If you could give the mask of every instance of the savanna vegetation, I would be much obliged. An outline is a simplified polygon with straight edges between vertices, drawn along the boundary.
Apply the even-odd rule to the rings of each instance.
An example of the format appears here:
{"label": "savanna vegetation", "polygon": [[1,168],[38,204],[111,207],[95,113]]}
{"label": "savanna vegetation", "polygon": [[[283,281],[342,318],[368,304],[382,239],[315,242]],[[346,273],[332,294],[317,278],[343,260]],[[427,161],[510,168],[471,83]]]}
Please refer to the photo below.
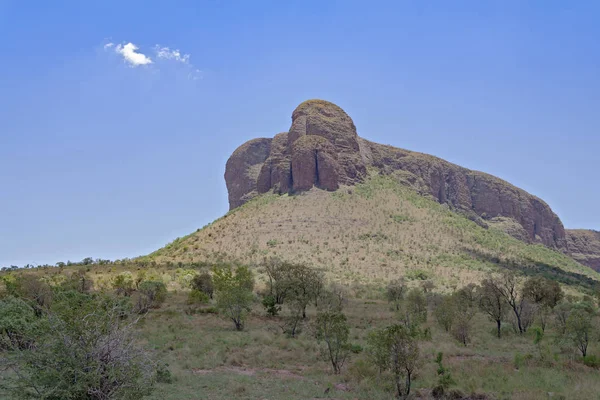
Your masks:
{"label": "savanna vegetation", "polygon": [[327,279],[322,270],[271,258],[249,266],[230,264],[166,265],[142,268],[133,264],[97,264],[4,271],[0,293],[0,397],[19,399],[257,399],[355,398],[374,399],[404,398],[475,399],[595,399],[600,389],[599,371],[598,298],[590,288],[575,289],[540,276],[529,277],[511,270],[498,270],[484,279],[452,290],[439,290],[433,280],[413,280],[399,275],[382,287],[338,284]]}

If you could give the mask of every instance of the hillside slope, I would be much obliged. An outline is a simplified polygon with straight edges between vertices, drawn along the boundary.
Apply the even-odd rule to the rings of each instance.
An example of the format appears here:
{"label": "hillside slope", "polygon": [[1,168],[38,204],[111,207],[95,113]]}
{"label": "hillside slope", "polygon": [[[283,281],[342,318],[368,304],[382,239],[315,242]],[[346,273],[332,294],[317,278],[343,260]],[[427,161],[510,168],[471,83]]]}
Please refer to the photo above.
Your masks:
{"label": "hillside slope", "polygon": [[525,273],[546,273],[564,282],[590,285],[599,278],[598,274],[567,256],[540,244],[528,244],[514,238],[492,226],[486,229],[464,216],[400,183],[398,174],[382,175],[374,173],[363,182],[354,186],[343,186],[334,193],[315,188],[295,196],[264,194],[231,211],[227,215],[193,234],[177,240],[147,257],[159,261],[213,261],[217,259],[247,263],[260,262],[263,258],[272,256],[291,261],[306,263],[323,269],[331,280],[349,283],[384,283],[401,275],[414,279],[433,279],[441,289],[464,285],[481,279],[492,270],[503,268],[516,269]]}

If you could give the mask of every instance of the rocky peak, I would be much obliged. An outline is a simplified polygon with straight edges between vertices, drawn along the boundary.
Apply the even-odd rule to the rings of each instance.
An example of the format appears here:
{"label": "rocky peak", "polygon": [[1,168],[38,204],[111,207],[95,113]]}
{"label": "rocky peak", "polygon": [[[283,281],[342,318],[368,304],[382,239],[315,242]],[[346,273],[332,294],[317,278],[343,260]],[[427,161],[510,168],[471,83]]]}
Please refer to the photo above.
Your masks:
{"label": "rocky peak", "polygon": [[485,226],[496,224],[499,228],[508,227],[507,232],[522,240],[542,243],[548,246],[566,250],[565,230],[560,220],[545,202],[505,181],[487,174],[466,169],[436,157],[367,141],[359,137],[352,119],[338,105],[322,100],[308,100],[297,107],[292,114],[292,122],[289,131],[277,135],[272,139],[255,139],[245,143],[234,152],[227,163],[225,177],[229,195],[230,209],[236,208],[258,194],[273,191],[277,193],[293,193],[310,189],[314,186],[326,190],[336,190],[342,185],[353,185],[362,181],[367,175],[367,167],[373,168],[384,174],[395,176],[402,183],[411,186],[421,193],[449,206]]}

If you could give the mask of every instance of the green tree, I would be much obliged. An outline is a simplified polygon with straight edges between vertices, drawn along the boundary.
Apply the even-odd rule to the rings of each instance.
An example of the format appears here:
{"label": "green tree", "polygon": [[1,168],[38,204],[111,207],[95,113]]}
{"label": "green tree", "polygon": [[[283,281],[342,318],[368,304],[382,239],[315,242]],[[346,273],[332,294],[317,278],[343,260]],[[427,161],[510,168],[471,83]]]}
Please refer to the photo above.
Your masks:
{"label": "green tree", "polygon": [[564,293],[561,288],[558,282],[552,281],[543,277],[542,276],[528,278],[523,287],[523,296],[535,305],[535,308],[542,331],[545,331],[549,317],[554,309],[564,297]]}
{"label": "green tree", "polygon": [[410,329],[414,329],[419,325],[427,321],[428,308],[427,299],[421,289],[414,288],[407,293],[406,297],[400,304],[399,310],[397,314],[400,320],[404,326]]}
{"label": "green tree", "polygon": [[479,307],[490,319],[496,323],[497,329],[497,337],[501,339],[501,328],[502,322],[505,318],[510,306],[509,305],[501,289],[500,282],[494,278],[489,278],[482,281],[478,296],[479,300]]}
{"label": "green tree", "polygon": [[222,266],[213,268],[213,279],[217,301],[217,307],[224,316],[233,322],[236,330],[243,330],[246,317],[250,310],[254,297],[252,291],[254,284],[254,279],[251,271],[246,266],[240,266],[236,268],[235,272],[228,266]]}
{"label": "green tree", "polygon": [[373,363],[378,367],[380,371],[390,371],[394,379],[394,383],[398,397],[402,398],[406,398],[410,393],[413,377],[420,363],[420,356],[417,342],[406,327],[402,325],[393,325],[376,332],[369,335],[368,341]]}
{"label": "green tree", "polygon": [[570,314],[567,320],[566,327],[566,331],[576,347],[579,349],[583,357],[586,357],[589,344],[596,336],[597,328],[593,322],[593,315],[583,308],[575,308]]}
{"label": "green tree", "polygon": [[456,307],[454,299],[451,296],[447,295],[442,297],[437,305],[434,310],[434,315],[439,324],[446,332],[450,332],[453,323],[455,319]]}
{"label": "green tree", "polygon": [[395,280],[391,281],[388,285],[386,289],[386,297],[389,303],[394,305],[397,311],[401,310],[400,309],[400,304],[404,297],[406,290],[405,282],[403,277],[402,277]]}
{"label": "green tree", "polygon": [[318,340],[324,342],[327,348],[326,351],[327,358],[331,363],[335,374],[340,374],[342,368],[350,352],[350,347],[348,341],[350,330],[347,321],[346,316],[340,312],[332,312],[326,311],[318,314],[316,320],[316,335]]}

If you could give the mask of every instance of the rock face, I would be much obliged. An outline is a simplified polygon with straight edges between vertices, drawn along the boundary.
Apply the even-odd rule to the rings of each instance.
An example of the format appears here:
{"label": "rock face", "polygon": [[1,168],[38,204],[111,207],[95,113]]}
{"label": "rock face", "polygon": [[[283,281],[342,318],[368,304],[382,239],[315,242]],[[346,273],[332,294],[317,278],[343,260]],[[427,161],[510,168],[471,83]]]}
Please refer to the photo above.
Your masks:
{"label": "rock face", "polygon": [[578,229],[576,230],[566,230],[566,234],[568,253],[576,260],[583,264],[588,266],[597,271],[600,272],[600,231]]}
{"label": "rock face", "polygon": [[257,191],[257,180],[260,170],[270,153],[272,139],[262,138],[248,141],[234,151],[228,160],[226,165],[225,178],[229,194],[229,201],[231,209],[238,207],[255,195]]}
{"label": "rock face", "polygon": [[299,105],[292,114],[292,122],[289,132],[276,135],[273,139],[258,139],[247,142],[235,151],[227,163],[225,177],[229,193],[230,209],[236,208],[256,195],[270,191],[278,193],[291,193],[308,190],[315,186],[329,191],[337,190],[340,185],[351,185],[361,182],[367,175],[367,166],[382,173],[395,176],[403,183],[411,186],[420,192],[450,206],[485,226],[489,224],[508,228],[509,233],[518,238],[565,250],[567,246],[564,228],[560,220],[547,204],[540,199],[500,179],[481,172],[472,171],[432,156],[370,142],[359,137],[352,119],[338,106],[322,100],[309,100]]}

